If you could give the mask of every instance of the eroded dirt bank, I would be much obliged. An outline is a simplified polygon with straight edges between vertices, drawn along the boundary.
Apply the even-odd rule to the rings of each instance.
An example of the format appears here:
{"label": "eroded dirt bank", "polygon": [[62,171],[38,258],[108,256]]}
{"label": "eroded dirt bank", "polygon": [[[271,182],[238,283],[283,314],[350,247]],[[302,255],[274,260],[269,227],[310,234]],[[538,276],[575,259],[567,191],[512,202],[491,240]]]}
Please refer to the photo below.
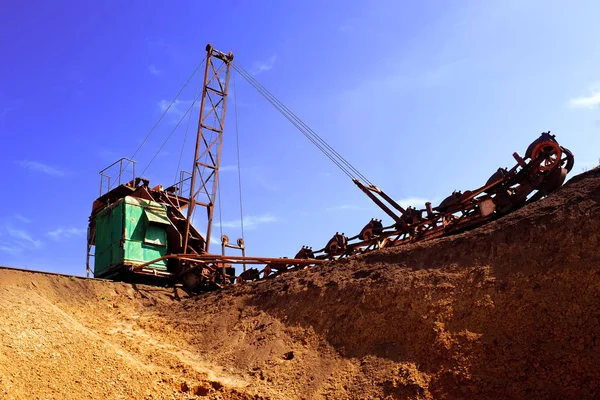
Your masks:
{"label": "eroded dirt bank", "polygon": [[556,193],[505,218],[468,233],[403,248],[385,250],[341,263],[305,270],[271,280],[190,298],[183,291],[0,270],[0,398],[102,399],[107,398],[211,398],[239,399],[258,398],[286,399],[301,398],[359,399],[368,398],[408,399],[509,398],[600,398],[600,170],[594,170],[574,178]]}

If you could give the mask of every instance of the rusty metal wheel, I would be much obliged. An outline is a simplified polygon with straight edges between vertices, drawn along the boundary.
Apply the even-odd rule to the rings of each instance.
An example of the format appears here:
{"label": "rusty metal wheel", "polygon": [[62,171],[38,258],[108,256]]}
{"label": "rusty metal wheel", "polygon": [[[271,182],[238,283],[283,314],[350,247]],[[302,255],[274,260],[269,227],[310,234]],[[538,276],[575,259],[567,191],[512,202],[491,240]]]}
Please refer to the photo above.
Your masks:
{"label": "rusty metal wheel", "polygon": [[340,252],[340,248],[338,244],[336,243],[331,243],[328,250],[330,255],[336,255]]}
{"label": "rusty metal wheel", "polygon": [[373,239],[374,236],[372,228],[366,228],[368,229],[364,229],[361,235],[360,239],[364,241],[368,241],[372,239]]}
{"label": "rusty metal wheel", "polygon": [[192,270],[185,273],[182,277],[182,281],[183,285],[186,290],[193,291],[197,290],[200,286],[202,281],[202,277],[200,272],[196,270]]}
{"label": "rusty metal wheel", "polygon": [[536,145],[532,152],[531,158],[535,160],[539,158],[540,160],[539,171],[545,171],[552,170],[560,164],[562,155],[562,150],[558,143],[551,141],[545,141]]}

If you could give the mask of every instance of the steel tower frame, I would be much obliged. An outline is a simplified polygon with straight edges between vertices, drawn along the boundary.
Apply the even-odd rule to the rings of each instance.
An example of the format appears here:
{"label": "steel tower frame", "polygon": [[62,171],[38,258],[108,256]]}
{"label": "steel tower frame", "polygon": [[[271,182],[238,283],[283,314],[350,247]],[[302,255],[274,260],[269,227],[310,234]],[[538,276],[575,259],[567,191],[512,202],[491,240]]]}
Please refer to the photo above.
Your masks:
{"label": "steel tower frame", "polygon": [[203,89],[201,98],[199,119],[193,167],[191,177],[189,201],[184,239],[184,254],[188,254],[188,247],[190,228],[196,205],[200,205],[206,209],[208,219],[205,240],[205,251],[209,252],[215,201],[217,196],[222,145],[231,65],[234,55],[230,52],[226,54],[213,48],[210,43],[206,47],[207,53],[206,57]]}

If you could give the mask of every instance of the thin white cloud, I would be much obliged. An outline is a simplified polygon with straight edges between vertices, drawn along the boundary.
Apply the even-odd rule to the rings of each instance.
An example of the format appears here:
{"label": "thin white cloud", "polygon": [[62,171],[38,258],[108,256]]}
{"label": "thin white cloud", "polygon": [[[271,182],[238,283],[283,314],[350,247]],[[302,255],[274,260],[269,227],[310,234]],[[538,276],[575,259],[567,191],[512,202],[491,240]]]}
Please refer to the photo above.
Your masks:
{"label": "thin white cloud", "polygon": [[10,236],[17,241],[17,243],[23,247],[27,247],[29,245],[34,246],[32,247],[38,248],[42,246],[42,242],[33,238],[29,233],[23,230],[15,228],[10,225],[7,225],[6,228],[7,231]]}
{"label": "thin white cloud", "polygon": [[[260,225],[268,223],[276,222],[277,220],[273,215],[269,214],[263,214],[265,215],[256,216],[248,215],[243,217],[244,228],[252,229]],[[241,227],[240,220],[235,220],[231,221],[226,221],[222,223],[222,226],[226,228],[236,228]]]}
{"label": "thin white cloud", "polygon": [[0,112],[0,121],[4,121],[4,120],[9,113],[15,109],[11,107],[6,107],[2,109],[2,112]]}
{"label": "thin white cloud", "polygon": [[585,96],[569,99],[569,106],[573,108],[583,108],[592,109],[597,107],[600,103],[600,89],[592,92],[589,96]]}
{"label": "thin white cloud", "polygon": [[14,218],[23,223],[28,224],[32,222],[30,219],[25,217],[18,213],[14,215]]}
{"label": "thin white cloud", "polygon": [[63,228],[61,227],[47,233],[48,236],[55,240],[59,240],[65,238],[65,239],[73,237],[80,236],[86,233],[86,229],[72,227],[68,228]]}
{"label": "thin white cloud", "polygon": [[359,24],[359,20],[356,18],[350,18],[346,20],[338,27],[338,31],[342,33],[346,33],[351,32],[356,30],[356,28]]}
{"label": "thin white cloud", "polygon": [[259,61],[254,63],[253,68],[253,74],[257,75],[258,74],[271,70],[274,66],[277,56],[273,55],[264,61]]}
{"label": "thin white cloud", "polygon": [[8,245],[1,245],[0,248],[0,252],[2,252],[7,253],[11,255],[15,255],[19,254],[23,252],[23,248],[22,247],[13,245],[14,246]]}
{"label": "thin white cloud", "polygon": [[[411,197],[398,200],[395,201],[404,208],[411,206],[418,209],[425,209],[425,203],[430,200],[422,198],[416,197]],[[369,208],[362,207],[355,204],[342,204],[340,205],[334,206],[326,208],[326,211],[352,211],[365,210]]]}
{"label": "thin white cloud", "polygon": [[326,211],[341,211],[358,210],[365,209],[361,207],[354,204],[341,204],[343,205],[334,206],[327,208]]}
{"label": "thin white cloud", "polygon": [[[171,105],[171,101],[163,99],[158,102],[158,107],[161,112],[166,112],[167,115],[174,117],[174,121],[177,121],[189,110],[193,100],[182,100],[176,99]],[[200,101],[196,101],[194,105],[194,110],[191,112],[198,112]],[[208,110],[208,106],[206,106],[205,111],[206,113]]]}
{"label": "thin white cloud", "polygon": [[149,46],[162,47],[166,47],[169,45],[168,44],[164,38],[160,38],[156,39],[146,38],[147,43]]}
{"label": "thin white cloud", "polygon": [[[405,209],[411,206],[418,209],[425,209],[425,204],[428,200],[423,198],[415,197],[411,197],[398,200],[395,201]],[[341,204],[343,205],[334,206],[327,208],[326,211],[353,211],[364,210],[369,209],[353,204]]]}
{"label": "thin white cloud", "polygon": [[181,102],[180,100],[176,100],[172,102],[172,106],[170,101],[163,99],[158,102],[158,105],[159,109],[163,112],[167,111],[167,113],[174,113],[183,114],[184,111],[181,111],[178,107],[178,106]]}
{"label": "thin white cloud", "polygon": [[257,185],[270,192],[277,192],[279,188],[279,185],[272,181],[269,175],[260,171],[260,169],[255,169],[247,175],[248,178],[254,181]]}
{"label": "thin white cloud", "polygon": [[163,72],[162,71],[158,69],[155,65],[149,65],[148,67],[148,71],[152,74],[155,75],[159,75]]}
{"label": "thin white cloud", "polygon": [[64,176],[65,172],[63,170],[35,161],[24,160],[20,161],[16,161],[16,163],[32,172],[40,172],[52,176]]}
{"label": "thin white cloud", "polygon": [[236,165],[223,165],[219,167],[219,172],[229,172],[236,171],[238,170],[238,166]]}
{"label": "thin white cloud", "polygon": [[0,113],[0,122],[4,122],[9,114],[14,112],[20,108],[22,101],[23,100],[17,99],[10,102],[10,105],[4,107]]}
{"label": "thin white cloud", "polygon": [[385,92],[389,98],[406,96],[409,92],[426,88],[433,89],[458,77],[465,74],[470,69],[471,59],[467,58],[458,58],[450,60],[425,68],[418,68],[410,62],[397,62],[394,73],[386,76],[382,75],[367,78],[350,89],[342,91],[339,95],[339,113],[340,129],[345,130],[352,134],[358,132],[356,127],[368,122],[372,129],[376,129],[372,121],[385,120],[392,111],[391,102],[377,102],[365,103],[364,98],[376,98]]}
{"label": "thin white cloud", "polygon": [[418,209],[424,209],[425,207],[425,203],[431,200],[428,200],[423,198],[415,197],[409,197],[411,198],[406,198],[398,200],[396,200],[397,203],[404,208],[409,208],[407,207],[411,206]]}

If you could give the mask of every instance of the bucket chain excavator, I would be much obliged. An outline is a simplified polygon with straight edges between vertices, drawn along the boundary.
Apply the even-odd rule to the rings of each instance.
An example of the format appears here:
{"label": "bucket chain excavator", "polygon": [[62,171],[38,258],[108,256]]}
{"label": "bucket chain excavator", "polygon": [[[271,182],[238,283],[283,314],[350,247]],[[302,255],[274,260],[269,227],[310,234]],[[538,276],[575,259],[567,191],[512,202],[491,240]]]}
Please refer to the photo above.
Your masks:
{"label": "bucket chain excavator", "polygon": [[[89,260],[94,257],[94,277],[150,283],[180,283],[192,290],[212,290],[234,282],[251,281],[379,249],[427,240],[453,234],[482,225],[543,197],[560,187],[575,162],[571,152],[558,144],[554,135],[546,131],[528,147],[523,157],[514,152],[516,163],[511,169],[499,168],[480,189],[456,191],[434,207],[428,202],[423,209],[402,206],[382,190],[373,184],[235,61],[232,53],[224,53],[207,45],[193,168],[189,177],[165,189],[161,186],[151,187],[148,180],[135,174],[135,163],[132,159],[122,159],[101,172],[100,197],[94,201],[88,227],[88,275],[92,270]],[[293,258],[246,257],[243,238],[233,246],[224,234],[221,239],[222,255],[209,253],[214,209],[217,196],[222,143],[230,75],[232,67],[326,156],[351,179],[354,184],[394,221],[386,227],[381,219],[371,219],[358,234],[350,237],[338,232],[319,251],[304,245]],[[194,210],[199,206],[205,208],[207,219],[206,236],[202,235],[193,225]],[[225,248],[242,249],[243,256],[225,256]],[[123,175],[132,165],[132,179],[122,183]],[[117,166],[118,170],[116,182],[106,171]],[[243,265],[243,272],[237,275],[233,264]],[[184,194],[183,185],[188,182],[190,195]],[[187,112],[192,112],[194,101]]]}

